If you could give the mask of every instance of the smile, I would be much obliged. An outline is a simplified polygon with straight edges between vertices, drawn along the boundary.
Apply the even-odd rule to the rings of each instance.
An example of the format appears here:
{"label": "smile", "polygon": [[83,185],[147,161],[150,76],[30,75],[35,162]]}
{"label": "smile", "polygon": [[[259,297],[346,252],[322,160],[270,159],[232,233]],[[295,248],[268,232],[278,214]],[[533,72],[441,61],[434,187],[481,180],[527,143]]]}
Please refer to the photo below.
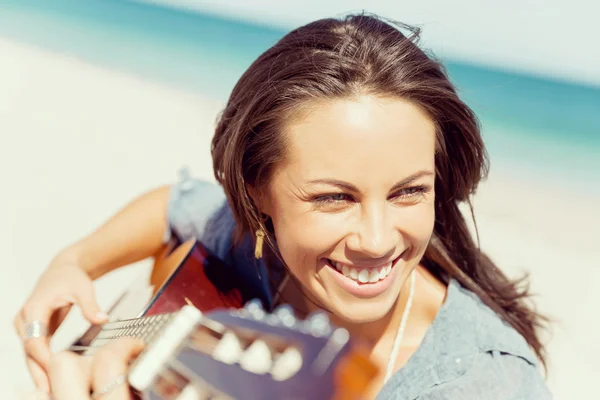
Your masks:
{"label": "smile", "polygon": [[329,260],[331,264],[336,270],[344,275],[344,276],[360,283],[375,283],[387,277],[391,271],[393,263],[391,261],[379,267],[363,268],[356,268],[349,265],[330,260]]}
{"label": "smile", "polygon": [[404,252],[393,261],[383,264],[366,267],[360,267],[331,260],[326,258],[331,276],[336,283],[345,290],[355,296],[363,298],[370,298],[384,293],[392,284],[397,273],[397,266],[401,263]]}

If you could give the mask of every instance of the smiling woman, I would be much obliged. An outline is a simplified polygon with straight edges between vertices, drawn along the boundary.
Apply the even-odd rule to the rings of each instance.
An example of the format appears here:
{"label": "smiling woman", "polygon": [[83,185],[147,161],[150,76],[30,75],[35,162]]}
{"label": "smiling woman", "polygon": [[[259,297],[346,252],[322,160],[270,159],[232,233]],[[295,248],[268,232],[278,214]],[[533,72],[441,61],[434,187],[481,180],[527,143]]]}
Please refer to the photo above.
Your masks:
{"label": "smiling woman", "polygon": [[269,185],[256,195],[259,210],[270,218],[280,254],[293,275],[311,295],[316,304],[330,311],[339,318],[356,323],[382,321],[398,298],[402,286],[425,252],[433,229],[435,214],[434,206],[435,158],[435,125],[427,115],[410,102],[373,95],[360,95],[355,98],[332,100],[319,104],[301,120],[284,128],[286,145],[284,159],[273,172]]}
{"label": "smiling woman", "polygon": [[[156,254],[164,244],[164,232],[184,240],[196,237],[262,293],[262,300],[270,308],[287,302],[302,316],[318,309],[328,312],[335,323],[370,343],[370,355],[381,371],[367,397],[385,399],[475,399],[508,398],[543,399],[551,397],[537,368],[545,353],[537,332],[544,319],[523,303],[529,294],[507,278],[475,244],[458,204],[468,201],[487,171],[486,154],[475,115],[457,95],[442,66],[417,46],[418,32],[400,24],[398,28],[375,16],[352,15],[345,18],[319,20],[292,31],[259,57],[239,79],[219,120],[212,143],[214,174],[220,186],[189,179],[142,196],[89,236],[60,253],[43,277],[15,321],[19,331],[35,320],[47,323],[71,301],[80,305],[89,319],[98,322],[91,281],[82,277],[80,268],[94,278],[125,264]],[[40,337],[30,338],[25,342],[30,366],[39,386],[47,389],[44,372],[49,357]]]}

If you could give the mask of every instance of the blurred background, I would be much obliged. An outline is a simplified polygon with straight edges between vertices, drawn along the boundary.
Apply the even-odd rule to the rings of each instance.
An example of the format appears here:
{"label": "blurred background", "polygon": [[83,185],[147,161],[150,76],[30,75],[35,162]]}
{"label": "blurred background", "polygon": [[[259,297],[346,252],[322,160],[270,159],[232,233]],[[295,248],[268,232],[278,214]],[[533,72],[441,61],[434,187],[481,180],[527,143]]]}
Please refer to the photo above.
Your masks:
{"label": "blurred background", "polygon": [[[156,185],[175,181],[179,167],[188,164],[197,177],[213,180],[209,148],[214,123],[237,79],[255,58],[293,28],[316,19],[365,10],[423,28],[422,46],[434,52],[445,64],[462,97],[479,115],[491,160],[491,172],[474,199],[481,246],[511,277],[529,273],[536,307],[555,321],[544,337],[549,350],[549,384],[557,399],[590,398],[599,392],[594,381],[600,369],[600,322],[598,318],[600,269],[597,255],[600,215],[596,207],[600,198],[600,34],[596,19],[600,6],[590,1],[527,0],[495,2],[482,0],[399,2],[376,0],[283,2],[271,0],[236,1],[2,0],[0,6],[0,235],[3,265],[0,347],[4,372],[0,378],[0,399],[18,399],[32,390],[17,337],[13,334],[12,319],[47,264],[60,249],[94,229],[129,200]],[[102,306],[107,307],[136,278],[147,273],[150,264],[142,262],[98,280],[96,291]],[[76,311],[57,334],[52,347],[59,349],[86,326]]]}

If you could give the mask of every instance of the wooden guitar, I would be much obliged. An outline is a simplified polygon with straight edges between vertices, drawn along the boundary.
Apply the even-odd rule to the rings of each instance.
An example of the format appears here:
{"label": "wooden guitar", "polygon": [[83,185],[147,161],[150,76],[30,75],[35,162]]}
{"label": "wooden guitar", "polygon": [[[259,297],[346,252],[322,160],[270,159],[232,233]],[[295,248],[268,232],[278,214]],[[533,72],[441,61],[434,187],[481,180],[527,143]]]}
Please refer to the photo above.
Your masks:
{"label": "wooden guitar", "polygon": [[[182,243],[173,238],[155,258],[149,282],[150,297],[146,291],[128,291],[121,296],[108,312],[109,321],[136,318],[165,313],[176,312],[184,306],[192,304],[201,311],[205,312],[220,308],[239,308],[254,297],[248,287],[237,278],[232,268],[210,253],[201,242],[193,240]],[[79,353],[84,353],[102,327],[94,324],[69,349]]]}
{"label": "wooden guitar", "polygon": [[272,313],[265,312],[260,301],[252,297],[254,293],[236,278],[232,268],[213,255],[198,240],[181,243],[173,242],[157,257],[150,279],[153,289],[150,301],[131,318],[114,317],[113,311],[119,308],[119,301],[109,313],[112,321],[101,326],[92,326],[70,349],[88,356],[102,346],[122,336],[140,337],[146,344],[146,348],[131,366],[129,373],[129,383],[144,399],[159,400],[252,399],[358,399],[378,372],[374,364],[370,362],[363,347],[351,340],[346,329],[332,327],[325,313],[316,312],[303,320],[298,320],[289,306],[281,306]]}

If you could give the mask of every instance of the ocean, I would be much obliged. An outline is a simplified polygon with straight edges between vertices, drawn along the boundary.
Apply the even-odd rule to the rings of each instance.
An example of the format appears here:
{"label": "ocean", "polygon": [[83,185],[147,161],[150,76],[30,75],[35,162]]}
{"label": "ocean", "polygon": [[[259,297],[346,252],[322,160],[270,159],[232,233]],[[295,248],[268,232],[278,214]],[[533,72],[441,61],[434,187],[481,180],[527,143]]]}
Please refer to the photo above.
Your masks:
{"label": "ocean", "polygon": [[[134,75],[138,77],[225,102],[236,81],[253,60],[285,34],[283,30],[210,15],[124,0],[4,0],[0,5],[0,36],[77,58],[87,62]],[[492,165],[501,165],[520,176],[524,174],[552,183],[558,180],[572,183],[600,193],[600,88],[580,85],[457,62],[446,58],[444,62],[463,99],[473,108],[480,118]]]}

